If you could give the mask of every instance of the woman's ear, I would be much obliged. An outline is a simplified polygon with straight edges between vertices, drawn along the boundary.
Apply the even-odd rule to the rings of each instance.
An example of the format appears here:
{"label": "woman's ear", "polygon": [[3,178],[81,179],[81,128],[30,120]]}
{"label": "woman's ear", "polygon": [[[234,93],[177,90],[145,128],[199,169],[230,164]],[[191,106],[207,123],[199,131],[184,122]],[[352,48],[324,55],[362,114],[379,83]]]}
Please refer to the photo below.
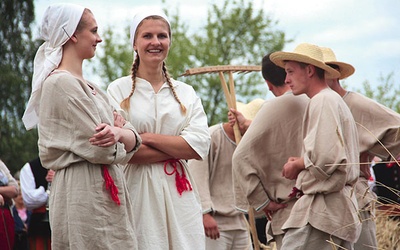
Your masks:
{"label": "woman's ear", "polygon": [[70,39],[75,43],[77,42],[77,38],[75,34],[73,34]]}

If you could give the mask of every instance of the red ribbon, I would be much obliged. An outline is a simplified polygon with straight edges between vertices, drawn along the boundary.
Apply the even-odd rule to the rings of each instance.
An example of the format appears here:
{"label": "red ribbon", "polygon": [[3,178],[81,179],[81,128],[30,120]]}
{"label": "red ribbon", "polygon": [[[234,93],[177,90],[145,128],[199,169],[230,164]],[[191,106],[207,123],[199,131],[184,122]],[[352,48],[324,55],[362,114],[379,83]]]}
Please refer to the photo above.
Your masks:
{"label": "red ribbon", "polygon": [[110,192],[112,200],[118,205],[120,205],[120,201],[118,195],[118,189],[114,182],[114,181],[110,174],[109,175],[108,166],[106,165],[102,165],[102,167],[103,177],[105,181],[106,189]]}
{"label": "red ribbon", "polygon": [[297,198],[297,199],[301,197],[303,194],[303,192],[297,188],[295,187],[293,187],[292,191],[289,195],[290,198]]}
{"label": "red ribbon", "polygon": [[[169,159],[171,160],[166,160],[164,164],[164,171],[167,175],[171,175],[175,173],[175,178],[177,190],[180,195],[185,191],[191,191],[192,187],[189,181],[187,180],[183,165],[182,164],[179,160],[175,159]],[[166,171],[169,163],[173,168],[174,169],[170,172]],[[181,174],[179,173],[178,168],[178,163],[180,166]]]}

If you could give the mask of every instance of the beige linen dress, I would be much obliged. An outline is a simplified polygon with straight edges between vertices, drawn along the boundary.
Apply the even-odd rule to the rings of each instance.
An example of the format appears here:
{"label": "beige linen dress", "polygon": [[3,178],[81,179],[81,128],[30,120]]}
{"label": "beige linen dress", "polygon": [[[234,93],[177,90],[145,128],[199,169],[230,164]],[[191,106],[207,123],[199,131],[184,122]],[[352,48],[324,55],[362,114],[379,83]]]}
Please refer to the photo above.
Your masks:
{"label": "beige linen dress", "polygon": [[[167,175],[164,171],[164,162],[149,164],[127,164],[124,171],[132,200],[138,239],[139,249],[152,249],[197,250],[205,248],[205,237],[202,220],[202,212],[199,197],[195,190],[183,192],[181,196],[177,190],[174,175]],[[131,106],[127,118],[135,127],[139,133],[147,132],[167,135],[180,136],[203,158],[207,155],[210,143],[210,138],[207,121],[200,98],[196,94],[192,87],[182,82],[170,79],[178,96],[187,109],[186,114],[182,113],[179,104],[174,97],[168,84],[164,83],[157,94],[149,82],[141,78],[136,78],[136,87],[130,102]],[[117,108],[121,109],[119,105],[123,99],[127,97],[131,91],[132,85],[131,75],[117,79],[110,84],[107,91],[110,97],[114,101]],[[187,160],[180,159],[187,177],[194,187],[190,174],[187,171]]]}
{"label": "beige linen dress", "polygon": [[[40,107],[39,136],[39,154],[44,168],[56,170],[51,187],[50,200],[50,222],[52,233],[52,249],[83,249],[87,250],[110,249],[137,249],[136,235],[133,223],[132,205],[128,195],[122,169],[118,164],[124,164],[129,160],[140,145],[140,137],[136,148],[131,152],[127,153],[122,142],[110,147],[100,147],[91,145],[89,139],[95,132],[95,127],[101,123],[114,124],[113,108],[108,102],[107,96],[96,86],[91,87],[66,71],[56,71],[43,82],[43,86]],[[106,190],[101,167],[104,163],[109,165],[108,170],[118,189],[118,195],[122,205],[118,205],[111,199],[110,192]],[[134,131],[133,127],[128,123],[129,128]]]}

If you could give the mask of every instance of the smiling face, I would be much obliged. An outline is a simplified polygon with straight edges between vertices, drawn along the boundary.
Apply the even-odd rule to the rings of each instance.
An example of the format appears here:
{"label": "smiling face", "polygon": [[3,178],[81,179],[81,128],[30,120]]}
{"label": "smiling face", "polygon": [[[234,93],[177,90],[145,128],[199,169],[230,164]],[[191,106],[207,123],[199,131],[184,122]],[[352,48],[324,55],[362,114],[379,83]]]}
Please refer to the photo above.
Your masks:
{"label": "smiling face", "polygon": [[147,64],[162,63],[168,55],[169,50],[170,46],[170,31],[168,23],[163,19],[144,19],[138,27],[135,37],[134,45],[134,49],[138,54],[142,63]]}
{"label": "smiling face", "polygon": [[303,67],[300,63],[293,61],[287,61],[285,64],[285,68],[286,74],[285,83],[290,86],[294,95],[299,95],[305,93],[307,93],[308,87],[308,78],[307,69],[308,65],[307,65]]}
{"label": "smiling face", "polygon": [[76,46],[78,46],[79,54],[83,59],[87,59],[92,58],[95,54],[96,47],[98,43],[103,42],[98,33],[98,28],[97,23],[92,13],[86,8],[78,25],[77,29],[74,34],[77,40]]}

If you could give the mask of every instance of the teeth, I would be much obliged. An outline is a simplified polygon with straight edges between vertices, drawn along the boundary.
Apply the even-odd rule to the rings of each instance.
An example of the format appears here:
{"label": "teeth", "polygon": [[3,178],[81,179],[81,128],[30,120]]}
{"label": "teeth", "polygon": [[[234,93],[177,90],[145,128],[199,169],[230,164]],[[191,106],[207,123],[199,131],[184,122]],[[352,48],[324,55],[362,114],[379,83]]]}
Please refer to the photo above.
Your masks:
{"label": "teeth", "polygon": [[159,50],[149,50],[150,53],[159,53],[161,51]]}

